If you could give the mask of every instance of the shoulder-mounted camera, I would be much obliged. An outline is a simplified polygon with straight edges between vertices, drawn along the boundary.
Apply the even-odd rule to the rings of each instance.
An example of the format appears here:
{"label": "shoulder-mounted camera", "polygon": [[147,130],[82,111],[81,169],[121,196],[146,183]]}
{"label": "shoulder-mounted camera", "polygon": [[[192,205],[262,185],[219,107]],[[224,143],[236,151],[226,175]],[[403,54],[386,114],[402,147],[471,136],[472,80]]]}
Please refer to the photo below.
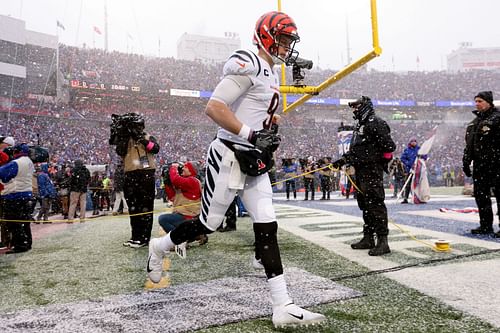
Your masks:
{"label": "shoulder-mounted camera", "polygon": [[145,125],[143,116],[136,113],[127,113],[122,115],[112,114],[112,122],[110,126],[110,135],[109,144],[113,145],[117,145],[120,141],[124,140],[128,140],[129,138],[138,139],[144,136],[144,129]]}

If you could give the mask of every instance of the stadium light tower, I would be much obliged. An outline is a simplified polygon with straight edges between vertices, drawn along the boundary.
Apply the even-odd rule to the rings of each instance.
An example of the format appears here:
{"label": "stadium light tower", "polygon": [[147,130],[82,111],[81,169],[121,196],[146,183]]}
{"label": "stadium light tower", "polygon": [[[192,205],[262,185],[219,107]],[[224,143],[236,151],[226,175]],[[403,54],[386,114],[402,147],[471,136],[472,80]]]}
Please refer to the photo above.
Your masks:
{"label": "stadium light tower", "polygon": [[[319,85],[317,86],[292,86],[284,85],[280,86],[280,91],[283,96],[283,112],[285,113],[294,109],[303,104],[313,96],[318,94],[329,86],[343,78],[381,54],[382,50],[379,44],[376,0],[370,0],[371,10],[372,42],[373,49],[369,52],[351,64],[349,64]],[[303,96],[288,106],[287,105],[286,93],[299,94],[303,94]],[[281,82],[286,83],[284,65],[282,65],[282,78]],[[278,0],[278,11],[281,11],[281,0]]]}
{"label": "stadium light tower", "polygon": [[104,35],[105,47],[105,51],[108,52],[108,24],[107,5],[107,0],[104,0]]}

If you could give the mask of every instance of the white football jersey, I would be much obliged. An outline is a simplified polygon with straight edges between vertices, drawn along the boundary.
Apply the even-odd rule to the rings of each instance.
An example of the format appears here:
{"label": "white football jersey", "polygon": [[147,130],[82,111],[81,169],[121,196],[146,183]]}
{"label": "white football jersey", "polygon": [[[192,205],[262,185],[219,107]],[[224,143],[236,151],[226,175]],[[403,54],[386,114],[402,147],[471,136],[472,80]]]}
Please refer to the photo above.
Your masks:
{"label": "white football jersey", "polygon": [[[252,86],[245,92],[233,103],[229,107],[240,121],[256,131],[265,128],[270,128],[272,118],[278,107],[279,103],[279,83],[278,76],[268,62],[261,58],[253,52],[249,50],[236,50],[229,58],[225,64],[223,70],[223,75],[245,75],[249,77],[252,82]],[[218,138],[234,142],[248,145],[248,141],[222,128],[218,130]]]}

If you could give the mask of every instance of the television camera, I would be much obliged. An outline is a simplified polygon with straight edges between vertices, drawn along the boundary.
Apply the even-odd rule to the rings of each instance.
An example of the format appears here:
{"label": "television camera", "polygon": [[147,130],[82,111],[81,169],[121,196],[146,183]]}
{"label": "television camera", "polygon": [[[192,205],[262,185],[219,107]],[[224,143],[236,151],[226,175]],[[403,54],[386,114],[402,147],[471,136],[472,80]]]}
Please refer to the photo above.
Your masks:
{"label": "television camera", "polygon": [[144,120],[143,116],[135,113],[127,113],[122,115],[112,114],[112,122],[110,126],[110,134],[109,145],[117,145],[122,141],[131,138],[138,140],[144,136]]}
{"label": "television camera", "polygon": [[305,74],[304,69],[310,70],[313,66],[313,61],[309,60],[303,58],[297,57],[292,61],[289,62],[285,65],[290,66],[292,66],[292,71],[293,85],[298,87],[305,86],[304,82]]}

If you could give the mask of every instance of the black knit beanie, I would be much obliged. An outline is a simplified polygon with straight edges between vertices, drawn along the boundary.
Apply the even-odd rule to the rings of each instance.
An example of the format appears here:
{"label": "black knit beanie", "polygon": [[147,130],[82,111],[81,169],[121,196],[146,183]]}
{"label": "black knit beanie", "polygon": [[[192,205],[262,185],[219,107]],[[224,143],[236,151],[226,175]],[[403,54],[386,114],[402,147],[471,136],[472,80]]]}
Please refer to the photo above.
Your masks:
{"label": "black knit beanie", "polygon": [[492,91],[482,91],[478,93],[474,98],[476,98],[478,97],[489,103],[491,106],[495,106],[493,104],[493,96]]}

